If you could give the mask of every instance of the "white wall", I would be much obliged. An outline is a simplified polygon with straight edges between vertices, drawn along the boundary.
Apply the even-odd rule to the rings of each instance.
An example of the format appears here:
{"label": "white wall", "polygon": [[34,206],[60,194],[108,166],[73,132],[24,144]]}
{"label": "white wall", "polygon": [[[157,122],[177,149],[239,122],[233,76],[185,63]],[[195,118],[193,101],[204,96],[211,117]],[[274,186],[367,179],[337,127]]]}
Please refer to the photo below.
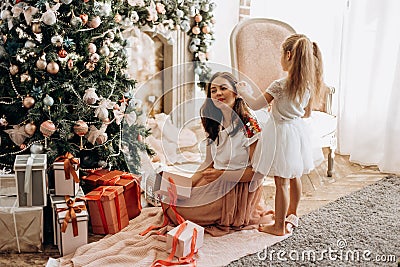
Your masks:
{"label": "white wall", "polygon": [[231,65],[230,56],[230,48],[229,44],[230,34],[235,26],[238,22],[239,14],[239,0],[214,0],[216,7],[213,13],[216,19],[216,23],[214,27],[214,31],[215,41],[212,48],[212,57],[210,61],[213,63],[220,64],[228,67]]}
{"label": "white wall", "polygon": [[[275,19],[283,21],[289,24],[299,33],[304,33],[313,41],[318,43],[322,52],[323,56],[325,71],[325,79],[328,84],[338,88],[340,71],[340,52],[342,29],[343,10],[347,0],[251,0],[251,17],[263,17]],[[211,61],[215,63],[230,66],[230,55],[229,40],[230,34],[234,27],[238,23],[239,13],[239,0],[213,0],[217,5],[214,14],[217,21],[214,28],[216,41],[213,46],[213,55]]]}
{"label": "white wall", "polygon": [[311,40],[316,42],[320,47],[323,57],[325,72],[325,79],[328,84],[338,88],[339,83],[340,67],[341,40],[342,34],[342,26],[344,10],[347,0],[257,0],[252,0],[251,5],[251,17],[266,17],[283,21],[291,25],[298,33],[302,33],[308,36]]}

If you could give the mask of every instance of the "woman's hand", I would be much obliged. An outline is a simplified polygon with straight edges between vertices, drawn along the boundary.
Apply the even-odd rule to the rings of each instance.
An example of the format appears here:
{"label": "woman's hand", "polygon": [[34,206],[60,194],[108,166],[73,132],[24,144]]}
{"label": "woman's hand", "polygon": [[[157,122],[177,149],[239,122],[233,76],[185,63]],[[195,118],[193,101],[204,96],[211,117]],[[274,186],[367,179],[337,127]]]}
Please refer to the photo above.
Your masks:
{"label": "woman's hand", "polygon": [[244,81],[241,81],[236,84],[237,91],[240,96],[252,96],[253,92],[253,90],[249,84],[248,86],[248,83]]}
{"label": "woman's hand", "polygon": [[219,178],[224,172],[224,170],[219,170],[211,167],[209,168],[208,168],[203,171],[202,172],[202,177],[208,182],[212,182]]}

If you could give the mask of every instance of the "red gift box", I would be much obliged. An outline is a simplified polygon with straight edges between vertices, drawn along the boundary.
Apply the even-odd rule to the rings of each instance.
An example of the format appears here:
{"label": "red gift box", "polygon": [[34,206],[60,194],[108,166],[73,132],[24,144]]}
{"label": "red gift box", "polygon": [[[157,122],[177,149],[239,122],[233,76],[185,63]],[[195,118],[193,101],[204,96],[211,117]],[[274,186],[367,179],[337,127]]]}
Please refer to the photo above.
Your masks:
{"label": "red gift box", "polygon": [[93,234],[112,234],[116,233],[128,225],[129,221],[123,193],[124,190],[122,186],[100,186],[85,195],[84,199],[87,201],[92,229]]}
{"label": "red gift box", "polygon": [[100,177],[97,181],[98,185],[123,186],[124,190],[124,196],[127,210],[129,219],[132,219],[136,217],[140,214],[142,209],[141,202],[141,190],[140,186],[141,176],[130,173],[121,173],[121,171],[116,170],[108,173]]}
{"label": "red gift box", "polygon": [[119,174],[120,175],[125,173],[126,172],[116,170],[112,171],[110,171],[107,169],[100,169],[98,170],[88,171],[88,173],[87,175],[82,177],[82,181],[84,182],[85,190],[85,192],[89,192],[93,190],[100,185],[99,182],[100,178],[105,175],[111,172],[115,173],[114,174],[114,176]]}

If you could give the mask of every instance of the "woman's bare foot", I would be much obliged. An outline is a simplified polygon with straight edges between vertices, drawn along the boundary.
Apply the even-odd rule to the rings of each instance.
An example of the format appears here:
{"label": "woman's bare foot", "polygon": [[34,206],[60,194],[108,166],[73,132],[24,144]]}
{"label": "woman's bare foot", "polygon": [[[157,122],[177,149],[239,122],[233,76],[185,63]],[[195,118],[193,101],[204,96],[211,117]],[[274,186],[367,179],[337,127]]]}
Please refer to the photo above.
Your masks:
{"label": "woman's bare foot", "polygon": [[285,229],[285,227],[279,227],[275,224],[271,224],[273,225],[260,225],[258,229],[259,231],[267,233],[278,236],[284,236],[286,234]]}

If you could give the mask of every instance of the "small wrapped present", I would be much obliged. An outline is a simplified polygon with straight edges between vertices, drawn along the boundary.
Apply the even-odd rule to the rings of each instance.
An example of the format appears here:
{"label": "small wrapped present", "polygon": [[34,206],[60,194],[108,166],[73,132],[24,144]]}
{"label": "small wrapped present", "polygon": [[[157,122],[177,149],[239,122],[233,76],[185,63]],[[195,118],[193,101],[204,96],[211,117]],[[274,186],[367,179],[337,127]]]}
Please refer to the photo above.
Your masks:
{"label": "small wrapped present", "polygon": [[113,234],[120,231],[120,230],[128,225],[129,221],[123,193],[124,190],[122,186],[100,186],[85,195],[84,199],[87,201],[93,234]]}
{"label": "small wrapped present", "polygon": [[[43,232],[43,207],[16,207],[18,199],[14,196],[13,203],[14,201],[13,207],[0,207],[0,251],[5,252],[42,252]],[[6,199],[11,201],[11,198]]]}
{"label": "small wrapped present", "polygon": [[25,206],[47,206],[47,197],[48,185],[46,172],[47,166],[47,154],[31,154],[29,155],[17,155],[15,161],[14,165],[14,169],[16,174],[17,181],[18,197],[20,207]]}
{"label": "small wrapped present", "polygon": [[0,170],[0,196],[16,196],[17,194],[17,186],[15,173],[11,173],[11,170],[4,168]]}
{"label": "small wrapped present", "polygon": [[124,194],[125,201],[129,219],[132,219],[136,217],[140,214],[142,209],[141,202],[141,190],[140,186],[141,176],[136,174],[128,173],[120,173],[120,171],[111,171],[100,178],[97,182],[101,185],[123,186],[124,190],[123,194]]}
{"label": "small wrapped present", "polygon": [[171,188],[171,186],[176,187],[176,194],[178,199],[185,199],[190,198],[192,186],[192,182],[191,177],[189,177],[165,171],[164,171],[157,175],[155,184],[154,188],[154,192],[159,194],[169,196],[168,188]]}
{"label": "small wrapped present", "polygon": [[[198,249],[202,247],[203,243],[204,235],[204,228],[190,221],[186,220],[186,221],[171,230],[167,234],[167,238],[166,249],[169,254],[171,251],[175,250],[174,255],[179,258],[186,257],[190,254],[196,253]],[[173,242],[173,238],[177,238],[176,246],[174,249]],[[194,251],[192,251],[192,243],[194,243]]]}
{"label": "small wrapped present", "polygon": [[57,220],[57,242],[59,251],[61,255],[66,255],[74,252],[79,247],[88,243],[88,224],[89,216],[87,211],[86,206],[84,201],[75,201],[67,196],[64,203],[60,204],[56,204]]}
{"label": "small wrapped present", "polygon": [[[92,191],[100,185],[99,181],[101,177],[111,172],[107,169],[100,169],[96,170],[89,170],[86,176],[82,176],[83,188],[85,193]],[[115,174],[122,174],[126,172],[115,170],[114,173]]]}
{"label": "small wrapped present", "polygon": [[[53,244],[56,245],[57,245],[57,220],[56,204],[60,204],[64,203],[65,205],[65,196],[56,196],[54,190],[55,189],[49,189],[49,194],[50,202],[52,210],[52,216],[53,240]],[[77,198],[84,197],[84,194],[82,188],[79,188],[79,189],[75,197]]]}
{"label": "small wrapped present", "polygon": [[54,175],[55,189],[55,195],[63,196],[67,195],[72,196],[76,196],[79,189],[79,181],[80,183],[79,176],[79,158],[75,158],[71,153],[68,152],[64,155],[56,158],[53,164]]}

